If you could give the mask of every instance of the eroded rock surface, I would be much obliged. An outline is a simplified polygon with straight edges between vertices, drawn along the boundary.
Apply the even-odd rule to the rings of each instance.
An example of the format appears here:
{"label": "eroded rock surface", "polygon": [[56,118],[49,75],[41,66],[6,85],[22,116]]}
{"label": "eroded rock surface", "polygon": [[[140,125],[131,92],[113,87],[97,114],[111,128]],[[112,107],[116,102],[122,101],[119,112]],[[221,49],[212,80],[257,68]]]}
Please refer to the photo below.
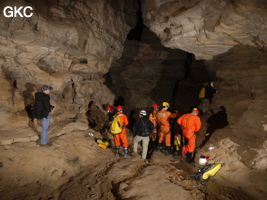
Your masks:
{"label": "eroded rock surface", "polygon": [[[33,10],[33,15],[29,18],[16,17],[12,18],[7,18],[1,15],[0,36],[1,49],[0,52],[0,66],[1,64],[0,79],[2,88],[1,95],[0,130],[6,130],[15,129],[18,127],[28,127],[29,120],[34,99],[34,93],[40,90],[42,85],[50,85],[54,88],[51,97],[51,104],[55,106],[53,113],[52,123],[72,119],[74,119],[87,124],[87,113],[93,105],[99,112],[96,124],[101,121],[101,114],[106,104],[113,104],[114,94],[103,84],[104,80],[102,76],[107,73],[113,60],[120,57],[123,51],[123,44],[129,30],[135,26],[136,22],[135,14],[137,7],[136,1],[129,1],[126,5],[122,0],[115,5],[111,2],[107,1],[57,1],[49,3],[48,1],[27,1],[19,0],[17,1],[7,1],[1,2],[1,11],[6,6],[32,6]],[[36,140],[36,134],[31,129],[27,129],[28,136],[25,135],[26,141]],[[2,142],[7,143],[17,142],[15,138],[7,138]]]}
{"label": "eroded rock surface", "polygon": [[[111,149],[101,150],[87,132],[93,132],[95,137],[102,137],[98,131],[104,121],[103,108],[104,104],[112,104],[115,96],[106,85],[103,75],[107,74],[111,65],[112,90],[123,97],[127,106],[135,110],[148,107],[155,102],[168,101],[175,95],[175,107],[186,112],[196,102],[199,84],[213,79],[218,92],[214,97],[212,107],[214,113],[218,112],[221,106],[225,107],[229,123],[227,127],[215,131],[210,140],[197,154],[209,155],[213,160],[209,161],[222,163],[223,167],[217,177],[226,185],[233,185],[243,188],[239,192],[243,195],[249,193],[257,200],[266,197],[266,150],[267,110],[265,106],[267,97],[265,93],[267,67],[266,40],[266,2],[243,0],[238,1],[184,0],[178,1],[160,0],[154,1],[150,0],[142,1],[144,23],[155,33],[166,48],[161,47],[158,39],[151,35],[146,35],[145,42],[128,41],[124,44],[129,31],[136,23],[136,1],[118,1],[115,6],[114,1],[26,1],[1,1],[0,9],[7,5],[31,5],[34,9],[33,18],[4,18],[1,14],[0,35],[0,83],[2,87],[0,99],[1,173],[1,191],[9,198],[53,198],[70,198],[85,197],[91,199],[124,197],[141,199],[143,193],[136,195],[139,191],[146,193],[143,187],[149,178],[151,184],[160,182],[182,192],[185,196],[194,195],[195,199],[205,198],[204,194],[211,198],[234,199],[235,193],[225,193],[224,189],[214,198],[217,188],[210,193],[192,188],[193,181],[188,179],[189,173],[197,172],[196,166],[187,166],[182,157],[173,161],[164,155],[154,154],[150,164],[135,160],[116,159]],[[54,146],[46,148],[35,146],[40,132],[40,124],[30,122],[30,116],[35,93],[44,84],[51,85],[54,89],[51,95],[51,103],[56,106],[52,116],[49,138]],[[208,118],[201,116],[203,125],[198,137],[198,142],[202,141],[207,128],[205,123]],[[187,55],[205,60],[203,61],[190,60],[191,71],[186,71]],[[214,151],[207,151],[208,146],[216,147]],[[132,136],[129,131],[129,144],[132,144]],[[13,186],[17,186],[22,190],[13,191]],[[150,185],[151,190],[155,190],[158,185]],[[173,93],[178,80],[179,89]],[[153,200],[158,196],[150,193]],[[164,175],[155,175],[164,170]],[[96,130],[88,129],[88,124]],[[178,161],[182,164],[174,168]],[[180,169],[187,171],[185,175]]]}
{"label": "eroded rock surface", "polygon": [[197,59],[211,60],[217,55],[225,53],[235,46],[240,45],[246,45],[258,48],[265,48],[267,43],[266,29],[267,25],[266,19],[267,15],[267,5],[266,1],[262,0],[253,1],[249,0],[232,1],[228,0],[223,0],[219,2],[215,0],[156,0],[146,0],[142,2],[144,23],[159,37],[163,45],[175,49],[181,49],[187,52],[193,53]]}

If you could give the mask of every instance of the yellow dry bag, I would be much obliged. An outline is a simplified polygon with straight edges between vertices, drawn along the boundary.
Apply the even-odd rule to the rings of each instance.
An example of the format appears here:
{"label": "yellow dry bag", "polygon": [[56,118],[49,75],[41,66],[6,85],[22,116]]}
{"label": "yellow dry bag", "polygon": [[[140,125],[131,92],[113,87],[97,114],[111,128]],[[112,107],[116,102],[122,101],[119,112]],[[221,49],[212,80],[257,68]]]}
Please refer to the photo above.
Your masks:
{"label": "yellow dry bag", "polygon": [[110,127],[110,132],[115,135],[116,134],[120,134],[122,132],[122,128],[120,124],[120,118],[119,116],[121,115],[114,115],[113,120]]}

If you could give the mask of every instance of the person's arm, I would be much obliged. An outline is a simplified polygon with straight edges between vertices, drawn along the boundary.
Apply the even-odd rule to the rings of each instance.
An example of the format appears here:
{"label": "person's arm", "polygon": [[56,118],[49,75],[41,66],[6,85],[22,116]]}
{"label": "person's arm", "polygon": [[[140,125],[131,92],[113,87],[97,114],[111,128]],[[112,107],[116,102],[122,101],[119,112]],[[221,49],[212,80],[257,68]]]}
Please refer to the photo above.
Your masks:
{"label": "person's arm", "polygon": [[175,113],[172,113],[168,116],[171,118],[176,118],[178,115],[178,111],[175,111]]}
{"label": "person's arm", "polygon": [[45,96],[42,101],[43,101],[43,105],[45,109],[45,111],[46,109],[49,114],[53,108],[54,107],[50,104],[49,100],[50,100],[49,96]]}
{"label": "person's arm", "polygon": [[127,116],[124,114],[122,116],[123,119],[122,126],[126,128],[127,125],[129,124]]}
{"label": "person's arm", "polygon": [[184,116],[183,114],[182,116],[177,119],[177,123],[180,125],[182,125],[183,120]]}

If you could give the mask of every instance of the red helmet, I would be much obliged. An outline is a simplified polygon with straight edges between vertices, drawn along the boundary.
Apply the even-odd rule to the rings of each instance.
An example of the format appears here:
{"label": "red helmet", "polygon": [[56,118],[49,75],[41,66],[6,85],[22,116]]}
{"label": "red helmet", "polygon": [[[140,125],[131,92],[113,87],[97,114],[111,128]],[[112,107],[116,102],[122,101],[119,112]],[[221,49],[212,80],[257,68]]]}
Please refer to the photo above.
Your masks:
{"label": "red helmet", "polygon": [[118,105],[116,109],[119,110],[123,110],[123,106],[119,105]]}
{"label": "red helmet", "polygon": [[108,111],[113,111],[113,106],[109,105],[107,108]]}
{"label": "red helmet", "polygon": [[200,112],[199,111],[197,108],[193,108],[192,111],[192,113],[196,113],[196,115],[199,115]]}
{"label": "red helmet", "polygon": [[159,105],[155,103],[151,106],[154,108],[158,108],[159,106]]}

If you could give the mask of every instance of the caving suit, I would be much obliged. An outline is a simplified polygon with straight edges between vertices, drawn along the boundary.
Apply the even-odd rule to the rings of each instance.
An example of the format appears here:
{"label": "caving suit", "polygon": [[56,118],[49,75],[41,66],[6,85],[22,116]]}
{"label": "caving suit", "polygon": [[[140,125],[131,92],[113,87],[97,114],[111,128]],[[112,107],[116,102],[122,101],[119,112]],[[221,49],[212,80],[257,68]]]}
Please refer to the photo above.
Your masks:
{"label": "caving suit", "polygon": [[164,109],[160,109],[162,110],[158,111],[156,117],[158,122],[160,126],[160,134],[159,141],[157,142],[162,143],[165,139],[165,143],[166,147],[170,147],[171,145],[171,137],[170,124],[169,119],[172,118],[176,118],[178,116],[178,112],[174,113],[169,112]]}
{"label": "caving suit", "polygon": [[149,119],[153,124],[154,125],[154,129],[151,135],[152,142],[153,141],[155,141],[157,137],[158,132],[158,128],[156,114],[157,116],[157,111],[153,111],[151,114],[150,112]]}
{"label": "caving suit", "polygon": [[121,144],[122,141],[122,146],[124,147],[128,147],[128,142],[127,138],[126,127],[129,123],[126,115],[120,112],[117,112],[117,116],[118,114],[120,118],[120,126],[123,127],[122,130],[123,131],[119,134],[114,135],[114,138],[115,146],[119,147]]}
{"label": "caving suit", "polygon": [[182,127],[183,132],[183,136],[187,138],[188,140],[188,151],[192,153],[193,152],[194,152],[196,145],[196,132],[200,130],[201,126],[201,122],[199,117],[198,116],[193,114],[194,113],[189,113],[182,115],[179,119],[178,117],[177,123],[181,125]]}

